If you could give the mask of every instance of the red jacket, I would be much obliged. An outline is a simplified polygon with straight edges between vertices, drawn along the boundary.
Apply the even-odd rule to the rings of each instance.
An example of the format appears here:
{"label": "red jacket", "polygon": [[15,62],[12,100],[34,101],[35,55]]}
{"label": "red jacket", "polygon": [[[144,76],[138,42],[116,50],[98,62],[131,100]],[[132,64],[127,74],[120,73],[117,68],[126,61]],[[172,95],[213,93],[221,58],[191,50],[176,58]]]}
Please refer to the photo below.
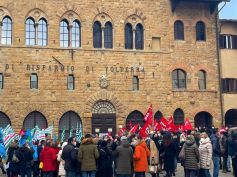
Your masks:
{"label": "red jacket", "polygon": [[137,172],[146,172],[148,169],[148,158],[150,155],[150,151],[147,146],[145,142],[143,141],[135,147],[135,151],[133,156],[134,164],[134,171]]}
{"label": "red jacket", "polygon": [[57,156],[54,148],[50,147],[46,147],[48,146],[44,147],[44,148],[40,154],[40,161],[43,162],[43,167],[42,171],[56,171],[56,169],[55,164],[57,160]]}

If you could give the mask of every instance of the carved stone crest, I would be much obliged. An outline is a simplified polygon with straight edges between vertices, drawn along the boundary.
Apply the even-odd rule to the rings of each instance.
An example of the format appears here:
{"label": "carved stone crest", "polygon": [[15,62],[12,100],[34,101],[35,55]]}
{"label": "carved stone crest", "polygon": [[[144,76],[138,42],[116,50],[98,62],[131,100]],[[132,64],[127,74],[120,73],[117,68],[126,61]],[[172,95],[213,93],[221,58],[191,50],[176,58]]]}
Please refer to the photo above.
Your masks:
{"label": "carved stone crest", "polygon": [[106,89],[109,85],[109,82],[106,75],[102,75],[100,78],[100,86],[102,89]]}

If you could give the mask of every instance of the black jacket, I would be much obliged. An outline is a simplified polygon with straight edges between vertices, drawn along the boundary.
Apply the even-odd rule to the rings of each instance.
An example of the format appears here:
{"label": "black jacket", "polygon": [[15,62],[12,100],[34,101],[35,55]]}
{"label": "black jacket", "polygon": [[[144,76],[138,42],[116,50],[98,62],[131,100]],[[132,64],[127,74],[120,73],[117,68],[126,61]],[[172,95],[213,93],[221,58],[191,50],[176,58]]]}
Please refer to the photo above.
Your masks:
{"label": "black jacket", "polygon": [[77,163],[75,163],[77,159],[76,152],[75,154],[75,149],[73,145],[74,144],[70,144],[66,145],[63,149],[62,156],[61,156],[62,158],[65,162],[65,170],[74,171],[76,171],[76,167]]}
{"label": "black jacket", "polygon": [[17,150],[16,155],[18,157],[19,161],[20,174],[25,174],[26,170],[26,169],[30,169],[32,165],[33,155],[34,151],[33,150],[26,147],[21,147]]}

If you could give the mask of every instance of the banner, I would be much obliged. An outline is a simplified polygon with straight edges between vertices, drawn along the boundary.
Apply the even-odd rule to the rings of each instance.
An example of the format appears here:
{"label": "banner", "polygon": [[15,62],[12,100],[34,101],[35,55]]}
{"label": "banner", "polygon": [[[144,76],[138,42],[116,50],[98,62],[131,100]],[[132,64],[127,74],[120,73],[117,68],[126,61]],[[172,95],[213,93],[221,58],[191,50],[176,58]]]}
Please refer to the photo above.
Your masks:
{"label": "banner", "polygon": [[147,112],[144,117],[144,121],[148,123],[150,125],[152,125],[153,114],[152,109],[152,104],[151,104],[148,109]]}

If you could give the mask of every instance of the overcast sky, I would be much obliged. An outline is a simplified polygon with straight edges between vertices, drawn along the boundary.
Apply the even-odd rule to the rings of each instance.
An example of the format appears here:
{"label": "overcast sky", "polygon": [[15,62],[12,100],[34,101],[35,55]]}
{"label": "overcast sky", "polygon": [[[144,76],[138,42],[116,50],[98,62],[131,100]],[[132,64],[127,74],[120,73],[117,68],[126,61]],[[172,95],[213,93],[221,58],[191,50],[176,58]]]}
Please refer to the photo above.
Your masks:
{"label": "overcast sky", "polygon": [[[227,2],[225,6],[220,12],[220,18],[223,19],[236,19],[237,21],[237,0],[230,0],[230,2]],[[224,3],[221,3],[219,6],[220,9],[222,7]]]}

